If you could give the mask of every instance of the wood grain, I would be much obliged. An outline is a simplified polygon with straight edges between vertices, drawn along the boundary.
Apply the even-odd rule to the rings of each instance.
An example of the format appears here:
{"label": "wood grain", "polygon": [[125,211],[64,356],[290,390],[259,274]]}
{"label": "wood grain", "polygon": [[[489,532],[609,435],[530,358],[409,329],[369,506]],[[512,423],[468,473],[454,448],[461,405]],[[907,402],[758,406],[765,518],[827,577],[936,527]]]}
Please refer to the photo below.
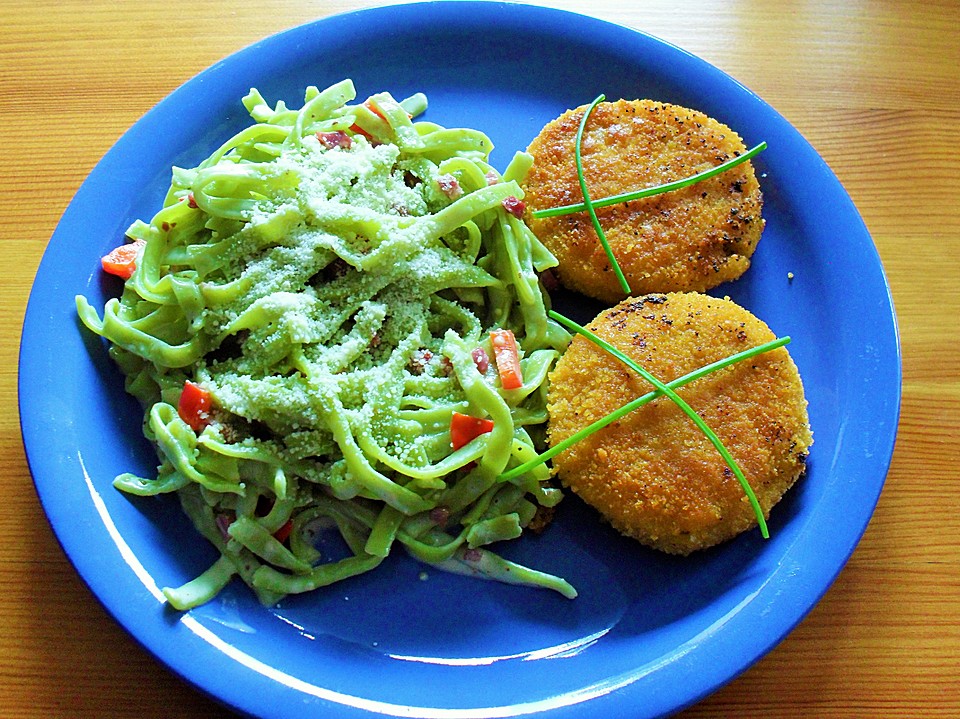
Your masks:
{"label": "wood grain", "polygon": [[[724,2],[706,0],[630,3],[596,0],[586,6],[571,2],[548,3],[647,31],[714,63],[778,108],[813,144],[845,185],[872,233],[889,279],[898,314],[903,352],[903,400],[897,447],[877,512],[851,561],[813,611],[779,646],[736,680],[682,714],[686,717],[960,717],[960,355],[955,344],[960,336],[960,153],[960,4],[953,2]],[[358,1],[251,0],[136,3],[8,0],[0,5],[0,123],[6,156],[0,176],[0,233],[5,261],[0,267],[0,404],[0,544],[0,716],[11,719],[172,717],[227,717],[230,712],[175,678],[113,623],[67,563],[41,512],[24,458],[17,417],[17,353],[26,298],[44,248],[61,214],[87,173],[130,125],[177,86],[226,55],[277,31],[329,14],[378,4]]]}

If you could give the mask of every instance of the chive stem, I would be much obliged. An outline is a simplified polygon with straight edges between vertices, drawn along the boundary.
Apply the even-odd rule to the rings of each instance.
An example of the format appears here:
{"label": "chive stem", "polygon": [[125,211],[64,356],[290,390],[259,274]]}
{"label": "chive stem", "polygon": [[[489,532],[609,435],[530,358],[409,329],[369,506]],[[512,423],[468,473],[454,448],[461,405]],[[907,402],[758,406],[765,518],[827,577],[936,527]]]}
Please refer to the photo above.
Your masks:
{"label": "chive stem", "polygon": [[[530,460],[507,471],[500,475],[499,479],[506,481],[514,479],[549,460],[588,436],[616,421],[630,412],[662,396],[663,392],[657,389],[635,399],[596,421]],[[742,361],[789,344],[791,338],[787,336],[776,339],[709,364],[665,384],[672,389],[676,389],[714,372]]]}
{"label": "chive stem", "polygon": [[[767,142],[762,142],[746,152],[728,160],[717,166],[682,179],[638,190],[630,191],[600,199],[589,201],[593,208],[601,208],[669,192],[684,188],[710,178],[751,159],[767,148]],[[533,216],[539,219],[565,215],[584,211],[588,209],[586,200],[585,202],[533,211]]]}
{"label": "chive stem", "polygon": [[551,310],[547,312],[551,318],[577,333],[582,335],[630,367],[674,402],[697,426],[718,451],[741,485],[754,511],[763,537],[769,539],[769,533],[761,507],[753,490],[737,463],[719,438],[700,416],[672,389],[618,349],[575,322]]}
{"label": "chive stem", "polygon": [[761,509],[754,493],[739,467],[721,441],[702,419],[674,390],[709,374],[739,362],[784,346],[790,342],[789,336],[773,340],[704,366],[668,383],[663,383],[611,345],[571,320],[551,310],[548,314],[557,321],[590,340],[622,361],[656,387],[656,389],[633,400],[584,428],[530,460],[507,471],[500,476],[501,480],[508,481],[516,478],[547,461],[581,440],[661,396],[668,396],[692,419],[720,453],[739,481],[754,511],[763,537],[769,539],[769,532]]}
{"label": "chive stem", "polygon": [[576,134],[575,147],[575,158],[578,180],[584,200],[582,206],[589,214],[592,224],[622,289],[627,295],[631,294],[631,289],[605,235],[598,218],[588,191],[582,163],[582,138],[587,120],[597,105],[605,99],[605,95],[600,94],[587,109],[582,117]]}

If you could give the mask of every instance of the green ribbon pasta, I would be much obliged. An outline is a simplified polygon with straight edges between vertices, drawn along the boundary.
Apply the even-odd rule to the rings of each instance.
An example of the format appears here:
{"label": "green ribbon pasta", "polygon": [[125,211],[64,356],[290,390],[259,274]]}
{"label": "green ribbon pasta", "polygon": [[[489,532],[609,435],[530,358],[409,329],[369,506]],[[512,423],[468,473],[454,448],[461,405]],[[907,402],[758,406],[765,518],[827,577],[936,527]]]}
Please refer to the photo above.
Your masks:
{"label": "green ribbon pasta", "polygon": [[[89,330],[105,338],[145,412],[144,432],[157,448],[159,464],[155,479],[121,474],[114,486],[135,495],[178,494],[184,511],[221,556],[206,572],[181,587],[163,590],[172,606],[185,610],[210,600],[237,575],[267,604],[374,569],[398,546],[433,566],[557,591],[570,598],[576,593],[565,580],[511,564],[489,552],[490,545],[519,537],[540,509],[554,506],[561,496],[542,465],[507,481],[502,474],[536,456],[545,406],[547,376],[570,336],[547,316],[548,302],[537,273],[557,263],[521,220],[506,210],[508,198],[523,199],[520,185],[530,157],[518,153],[502,177],[487,163],[493,143],[480,131],[414,120],[427,106],[420,93],[401,102],[382,92],[359,104],[350,79],[323,90],[310,86],[298,111],[280,102],[271,107],[255,89],[242,100],[253,121],[193,168],[175,168],[163,206],[149,222],[134,222],[127,236],[146,243],[131,277],[100,314],[82,297],[77,298],[78,317]],[[517,338],[524,384],[515,390],[501,387],[488,332],[508,328]],[[450,440],[454,412],[492,421],[491,430],[454,449]],[[202,422],[191,422],[178,407],[186,381],[199,385],[213,402]],[[320,531],[338,531],[351,554],[325,558],[313,542]]]}

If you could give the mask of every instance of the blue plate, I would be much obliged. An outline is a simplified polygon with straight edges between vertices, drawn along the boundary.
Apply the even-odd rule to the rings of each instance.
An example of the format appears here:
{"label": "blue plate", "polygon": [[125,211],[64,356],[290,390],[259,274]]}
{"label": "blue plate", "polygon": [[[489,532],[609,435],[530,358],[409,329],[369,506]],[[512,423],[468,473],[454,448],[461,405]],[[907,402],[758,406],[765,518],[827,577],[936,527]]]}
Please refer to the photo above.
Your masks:
{"label": "blue plate", "polygon": [[[24,442],[39,497],[65,551],[91,589],[115,619],[174,672],[237,710],[261,717],[503,717],[540,712],[555,717],[659,716],[679,710],[721,686],[769,651],[813,607],[848,559],[871,516],[888,468],[898,422],[900,378],[898,337],[891,299],[875,247],[850,199],[820,157],[784,119],[755,95],[707,63],[649,36],[590,18],[543,8],[478,1],[388,7],[335,16],[271,37],[220,62],[174,92],[125,134],[92,172],[61,219],[40,266],[25,318],[20,361],[20,404]],[[393,556],[375,572],[265,610],[242,585],[231,585],[215,602],[182,615],[164,606],[158,588],[190,580],[213,560],[213,551],[192,529],[172,498],[132,499],[111,488],[112,477],[126,470],[149,475],[156,465],[153,450],[140,435],[140,413],[100,341],[79,327],[72,298],[80,292],[100,306],[119,286],[99,271],[98,258],[118,243],[131,220],[153,216],[166,190],[171,164],[193,166],[248,121],[239,100],[254,85],[269,99],[299,105],[305,85],[329,85],[352,77],[361,96],[386,89],[398,97],[424,90],[431,102],[426,119],[484,129],[497,145],[492,161],[501,169],[552,118],[595,97],[653,98],[698,108],[737,129],[749,146],[765,139],[771,147],[758,159],[768,224],[749,273],[738,282],[718,289],[763,318],[776,333],[793,335],[791,350],[804,378],[816,440],[806,478],[773,510],[769,542],[752,533],[687,560],[662,556],[618,536],[574,498],[567,499],[547,533],[508,544],[505,555],[568,578],[581,593],[573,602],[551,593],[429,572],[405,556]]]}

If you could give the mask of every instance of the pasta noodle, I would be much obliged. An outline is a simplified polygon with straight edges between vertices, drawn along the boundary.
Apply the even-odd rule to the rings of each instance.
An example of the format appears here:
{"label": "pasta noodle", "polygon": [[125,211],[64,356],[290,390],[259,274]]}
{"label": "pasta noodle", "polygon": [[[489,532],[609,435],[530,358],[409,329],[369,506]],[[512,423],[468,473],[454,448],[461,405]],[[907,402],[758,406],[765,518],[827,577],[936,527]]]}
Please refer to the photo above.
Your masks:
{"label": "pasta noodle", "polygon": [[[396,546],[436,567],[577,594],[565,580],[507,562],[485,547],[520,535],[542,507],[553,507],[562,497],[543,465],[508,481],[501,473],[536,456],[546,418],[544,381],[570,336],[548,317],[537,273],[557,263],[504,201],[523,197],[517,182],[529,166],[529,157],[519,153],[501,177],[487,162],[492,145],[482,132],[413,120],[427,105],[421,94],[399,103],[385,92],[355,104],[355,86],[348,79],[323,90],[310,86],[300,110],[268,105],[255,89],[242,100],[254,121],[193,169],[174,168],[166,202],[150,222],[135,221],[126,234],[145,243],[120,297],[108,300],[101,315],[81,296],[76,307],[85,326],[105,338],[131,392],[145,407],[144,432],[157,448],[159,465],[156,477],[119,476],[114,486],[133,495],[176,494],[198,531],[220,551],[220,558],[193,582],[163,590],[171,605],[183,610],[208,601],[237,575],[267,604],[371,570]],[[489,331],[509,328],[520,346],[523,386],[505,390],[496,372]],[[178,408],[187,381],[208,391],[215,404],[198,427],[192,427]],[[492,428],[454,450],[450,441],[454,412],[492,421]],[[320,557],[312,539],[323,527],[336,527],[350,551],[345,557]]]}

